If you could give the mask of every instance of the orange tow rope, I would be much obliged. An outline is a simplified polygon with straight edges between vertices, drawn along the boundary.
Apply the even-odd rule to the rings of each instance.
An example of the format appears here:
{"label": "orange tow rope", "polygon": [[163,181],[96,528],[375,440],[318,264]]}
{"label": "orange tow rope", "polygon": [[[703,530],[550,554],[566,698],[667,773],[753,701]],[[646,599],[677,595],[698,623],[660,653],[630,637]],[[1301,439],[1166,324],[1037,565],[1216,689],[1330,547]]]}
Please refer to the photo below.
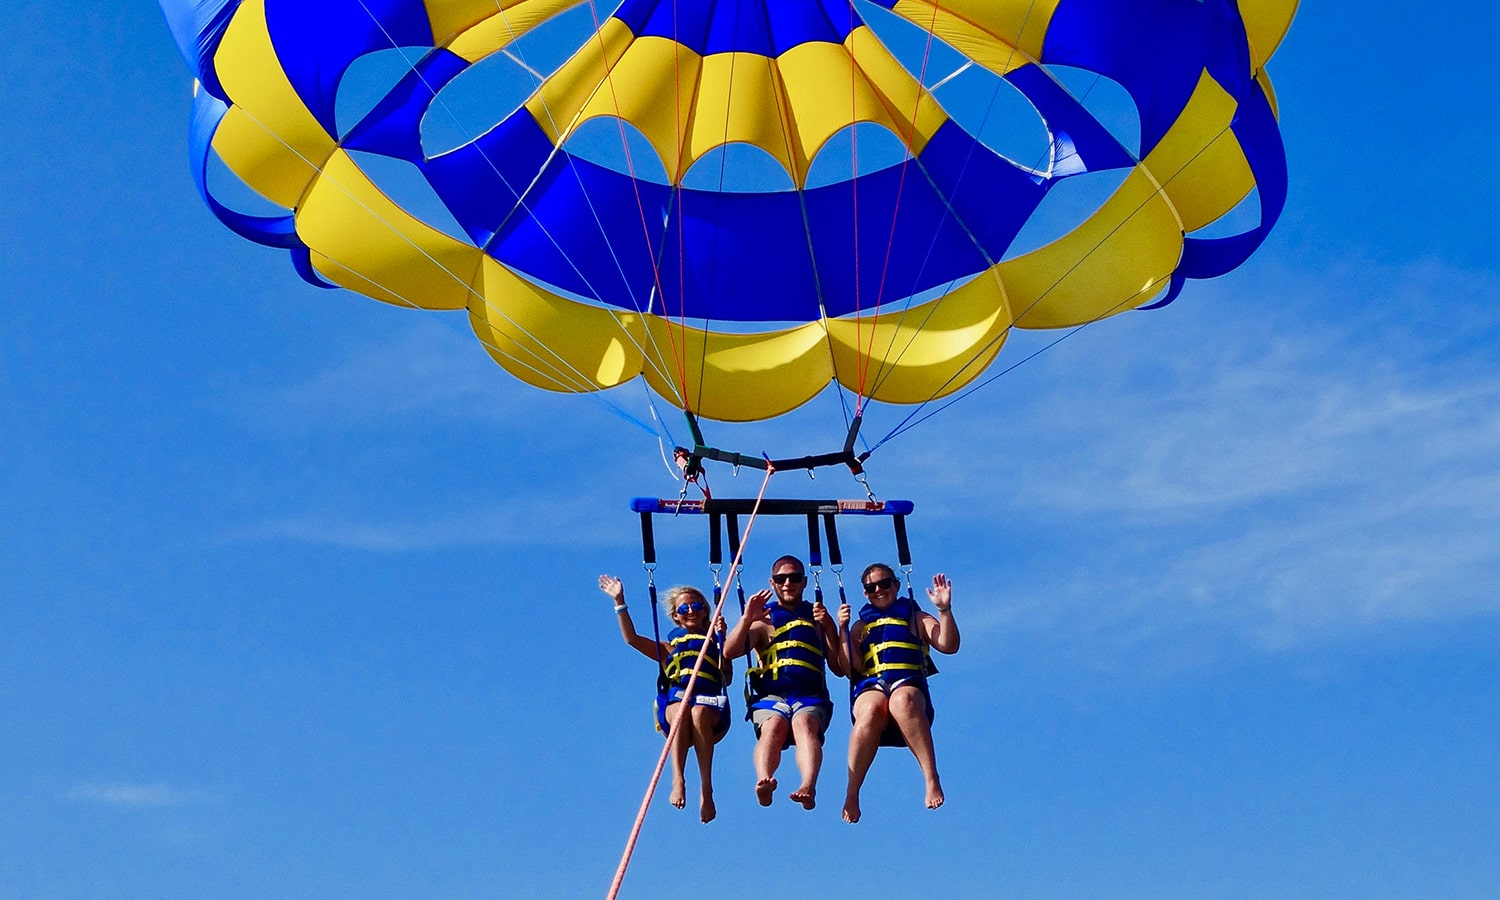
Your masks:
{"label": "orange tow rope", "polygon": [[[607,896],[608,900],[616,900],[651,801],[676,737],[686,716],[685,709],[680,711],[673,723],[640,806]],[[733,582],[771,476],[775,470],[768,462],[766,475],[746,524],[738,552],[730,564],[726,586]],[[684,707],[690,706],[693,689],[706,656],[708,642],[704,641],[685,689]],[[720,591],[720,596],[710,619],[710,631],[714,621],[721,616],[729,591]]]}

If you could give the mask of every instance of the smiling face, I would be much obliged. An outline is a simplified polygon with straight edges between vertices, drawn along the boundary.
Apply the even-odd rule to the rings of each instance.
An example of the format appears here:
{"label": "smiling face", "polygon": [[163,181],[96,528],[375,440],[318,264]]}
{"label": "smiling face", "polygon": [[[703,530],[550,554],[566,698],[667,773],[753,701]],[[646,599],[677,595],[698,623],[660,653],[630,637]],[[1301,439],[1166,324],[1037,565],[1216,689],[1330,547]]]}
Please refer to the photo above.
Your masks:
{"label": "smiling face", "polygon": [[709,619],[709,608],[706,599],[701,592],[694,588],[684,586],[674,588],[668,592],[665,605],[673,622],[688,631],[697,633],[706,632]]}
{"label": "smiling face", "polygon": [[801,601],[806,585],[805,569],[800,561],[792,557],[783,557],[774,564],[770,581],[779,603],[788,608],[794,607]]}
{"label": "smiling face", "polygon": [[889,608],[896,598],[900,583],[893,570],[882,564],[875,564],[868,567],[862,575],[861,580],[868,601],[878,609],[883,610]]}

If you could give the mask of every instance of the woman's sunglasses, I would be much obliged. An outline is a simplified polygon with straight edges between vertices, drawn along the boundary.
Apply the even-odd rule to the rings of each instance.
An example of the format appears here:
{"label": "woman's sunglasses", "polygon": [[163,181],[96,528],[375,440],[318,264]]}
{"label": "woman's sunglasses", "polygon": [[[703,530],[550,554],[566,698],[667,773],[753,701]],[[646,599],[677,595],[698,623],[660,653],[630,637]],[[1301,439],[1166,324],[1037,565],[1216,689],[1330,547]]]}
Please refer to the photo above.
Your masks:
{"label": "woman's sunglasses", "polygon": [[692,612],[699,612],[706,611],[707,608],[705,603],[701,601],[692,601],[682,604],[676,607],[676,613],[679,615],[686,615]]}
{"label": "woman's sunglasses", "polygon": [[873,594],[880,590],[888,588],[893,588],[899,585],[899,580],[893,577],[886,577],[881,579],[863,584],[863,589],[866,594]]}

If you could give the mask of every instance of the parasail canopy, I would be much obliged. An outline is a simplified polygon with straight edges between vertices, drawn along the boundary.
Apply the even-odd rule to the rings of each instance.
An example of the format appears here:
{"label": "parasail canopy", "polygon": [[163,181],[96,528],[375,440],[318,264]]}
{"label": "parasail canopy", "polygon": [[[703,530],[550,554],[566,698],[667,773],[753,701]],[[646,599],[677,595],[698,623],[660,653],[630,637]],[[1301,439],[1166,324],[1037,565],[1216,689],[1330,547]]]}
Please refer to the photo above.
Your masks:
{"label": "parasail canopy", "polygon": [[[195,178],[213,213],[243,237],[290,250],[302,275],[402,306],[468,312],[474,332],[499,364],[526,383],[557,391],[597,391],[641,377],[659,394],[696,415],[741,422],[787,413],[835,381],[861,398],[920,404],[963,388],[993,362],[1011,328],[1065,328],[1174,298],[1186,279],[1214,278],[1241,265],[1264,239],[1284,204],[1287,172],[1265,65],[1289,26],[1297,0],[627,0],[612,9],[574,0],[160,0],[198,82],[191,133]],[[1047,137],[1039,158],[1010,159],[977,123],[944,107],[948,81],[968,69],[1024,99]],[[430,151],[424,121],[453,114],[444,97],[472,67],[507,57],[524,83],[524,101],[454,145]],[[1072,178],[1115,171],[1113,192],[1067,234],[1024,253],[1015,240],[1052,189]],[[339,99],[352,65],[396,49],[407,62],[382,96],[350,122]],[[382,191],[373,163],[393,161],[417,171],[458,227],[445,230]],[[1135,110],[1138,135],[1101,123],[1063,75],[1080,71],[1119,87]],[[567,14],[587,17],[586,37],[553,72],[533,69],[524,42]],[[283,214],[248,215],[224,201],[207,174],[211,156]],[[727,160],[752,157],[775,177],[755,188],[724,181]],[[1255,194],[1258,220],[1234,234],[1200,235]],[[627,164],[601,159],[584,138],[608,124]],[[917,36],[920,53],[892,51],[893,27]],[[860,155],[875,128],[896,153]],[[934,50],[963,64],[936,72]]]}

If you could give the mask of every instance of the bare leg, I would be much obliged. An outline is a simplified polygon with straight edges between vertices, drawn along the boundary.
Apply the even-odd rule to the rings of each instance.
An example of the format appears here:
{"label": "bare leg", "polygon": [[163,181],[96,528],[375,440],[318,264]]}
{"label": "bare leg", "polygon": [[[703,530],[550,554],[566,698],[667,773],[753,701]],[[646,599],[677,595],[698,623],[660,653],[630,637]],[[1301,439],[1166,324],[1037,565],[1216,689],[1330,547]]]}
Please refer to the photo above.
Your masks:
{"label": "bare leg", "polygon": [[792,727],[795,736],[796,758],[802,778],[801,786],[789,795],[790,799],[801,804],[807,810],[814,809],[816,801],[816,784],[822,762],[823,752],[822,741],[819,732],[819,721],[816,715],[808,713],[793,716]]}
{"label": "bare leg", "polygon": [[775,774],[779,764],[789,725],[787,721],[778,715],[766,720],[762,725],[754,756],[757,780],[755,791],[758,803],[763,807],[771,804],[774,792],[778,785]]}
{"label": "bare leg", "polygon": [[[681,809],[685,807],[685,776],[684,772],[687,750],[690,742],[691,718],[677,731],[676,738],[671,747],[672,783],[669,802],[674,808]],[[669,735],[676,722],[682,703],[675,702],[666,707],[665,718],[669,727]]]}
{"label": "bare leg", "polygon": [[880,736],[889,718],[887,699],[879,689],[865,691],[856,697],[854,705],[854,724],[851,731],[848,761],[848,783],[843,810],[843,818],[846,822],[857,823],[861,816],[859,797],[861,787],[878,748]]}
{"label": "bare leg", "polygon": [[935,761],[935,751],[926,714],[926,701],[918,689],[911,686],[902,686],[895,691],[890,699],[889,709],[909,748],[917,760],[924,776],[927,808],[935,809],[943,805],[945,798],[939,779]]}
{"label": "bare leg", "polygon": [[714,732],[721,712],[713,707],[694,706],[691,711],[691,720],[693,728],[692,741],[698,764],[700,775],[700,820],[705,824],[713,820],[717,814],[713,798],[712,777],[713,753],[716,741]]}

